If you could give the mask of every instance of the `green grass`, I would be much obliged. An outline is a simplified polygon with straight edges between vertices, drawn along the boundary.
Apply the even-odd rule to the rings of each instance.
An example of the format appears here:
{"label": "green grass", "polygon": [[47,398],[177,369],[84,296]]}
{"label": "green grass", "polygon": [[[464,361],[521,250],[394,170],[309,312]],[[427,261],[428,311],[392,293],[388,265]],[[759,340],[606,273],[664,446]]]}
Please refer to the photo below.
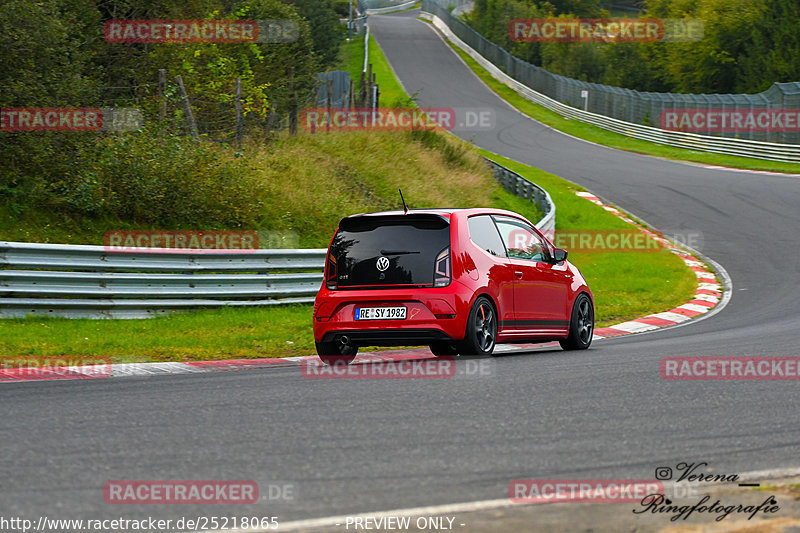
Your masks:
{"label": "green grass", "polygon": [[[310,304],[276,308],[258,309],[231,308],[165,316],[147,320],[77,320],[32,317],[0,320],[0,355],[66,355],[109,356],[115,362],[144,361],[185,361],[211,359],[279,357],[314,354]],[[672,308],[689,300],[694,292],[696,278],[678,257],[662,250],[657,253],[572,253],[569,259],[582,270],[595,295],[597,324],[601,326]],[[627,229],[629,225],[597,206],[575,195],[582,188],[546,172],[481,150],[482,153],[544,187],[557,205],[557,229]],[[491,201],[468,205],[490,205],[520,212],[532,220],[538,220],[540,214],[527,202],[495,187],[490,194]]]}
{"label": "green grass", "polygon": [[364,50],[364,39],[362,35],[354,35],[350,41],[344,40],[340,46],[338,60],[336,66],[331,70],[343,70],[349,73],[351,79],[358,85],[363,66]]}
{"label": "green grass", "polygon": [[[670,309],[689,301],[693,296],[696,286],[696,277],[680,258],[665,249],[654,252],[613,253],[569,253],[569,260],[580,269],[595,296],[596,320],[599,327]],[[556,230],[630,229],[631,225],[600,207],[576,195],[583,188],[545,171],[516,162],[485,150],[479,149],[481,153],[536,183],[547,190],[556,206]]]}
{"label": "green grass", "polygon": [[390,107],[405,106],[409,105],[409,97],[398,80],[374,37],[370,35],[369,40],[368,61],[372,64],[376,79],[379,86],[381,107]]}
{"label": "green grass", "polygon": [[662,145],[632,138],[575,120],[571,120],[528,100],[506,85],[497,80],[471,57],[448,40],[451,47],[483,82],[501,97],[523,113],[541,122],[561,131],[580,138],[614,148],[668,159],[688,161],[735,168],[781,172],[800,173],[800,164],[771,161],[689,150]]}
{"label": "green grass", "polygon": [[183,361],[309,355],[315,353],[311,325],[311,305],[291,305],[287,306],[262,309],[231,308],[170,315],[143,320],[97,320],[46,318],[7,319],[0,321],[0,358],[24,355],[48,356],[63,355],[111,357],[112,362]]}
{"label": "green grass", "polygon": [[[503,190],[493,179],[486,165],[468,145],[454,138],[433,133],[359,132],[332,132],[328,133],[302,132],[295,136],[280,135],[268,145],[256,141],[248,142],[240,149],[224,146],[214,147],[219,164],[235,159],[254,186],[261,206],[257,224],[245,227],[208,227],[176,228],[132,223],[124,220],[81,217],[53,209],[28,209],[17,215],[8,206],[0,207],[0,240],[102,245],[105,232],[115,230],[228,229],[285,232],[294,232],[299,238],[299,246],[305,248],[326,247],[343,214],[393,209],[401,205],[397,190],[400,186],[410,207],[450,207],[467,205],[514,207],[537,221],[538,211],[532,203],[520,200]],[[323,190],[325,202],[319,201]]]}
{"label": "green grass", "polygon": [[[401,185],[410,207],[455,206],[488,206],[513,210],[536,222],[541,214],[534,205],[499,188],[478,156],[481,152],[547,189],[557,207],[557,229],[601,229],[630,228],[625,222],[574,194],[580,187],[541,170],[472,147],[450,135],[430,133],[334,132],[282,137],[270,146],[248,145],[236,155],[220,146],[220,158],[241,157],[263,182],[265,228],[274,230],[289,229],[299,232],[301,247],[325,247],[342,214],[398,208],[397,187]],[[177,314],[146,320],[76,320],[34,317],[0,320],[0,356],[30,355],[35,356],[62,355],[109,356],[114,362],[143,361],[177,361],[240,358],[279,357],[314,354],[310,304],[261,309],[234,308]],[[600,326],[671,308],[690,299],[697,279],[681,260],[668,252],[616,254],[570,254],[570,259],[580,268],[595,293],[597,322]],[[114,221],[88,221],[41,211],[0,218],[0,240],[13,240],[10,236],[27,236],[29,241],[59,237],[54,242],[99,243],[105,229],[121,229]],[[376,45],[370,48],[379,82],[400,100],[406,97]],[[320,202],[320,191],[325,191],[325,202]]]}
{"label": "green grass", "polygon": [[[412,105],[406,93],[391,69],[374,37],[370,34],[369,43],[368,64],[372,64],[373,69],[380,92],[380,107],[388,107]],[[336,70],[346,70],[355,82],[356,90],[358,90],[364,59],[364,36],[354,36],[350,42],[344,41],[341,45]]]}
{"label": "green grass", "polygon": [[[402,187],[407,202],[411,208],[477,206],[513,209],[535,222],[542,216],[534,204],[506,192],[495,182],[487,166],[466,143],[437,133],[335,132],[281,137],[271,145],[245,147],[242,155],[261,177],[265,215],[270,221],[264,229],[296,231],[302,247],[326,247],[342,215],[399,208],[398,187]],[[143,320],[74,320],[43,317],[0,320],[0,356],[34,355],[39,356],[70,355],[110,356],[115,362],[274,357],[313,354],[314,350],[310,305],[254,309],[235,308],[191,312]],[[22,215],[0,220],[0,241],[25,236],[29,242],[58,237],[57,242],[101,244],[104,231],[120,228],[114,221],[68,220],[52,212],[28,210]],[[230,156],[222,146],[220,158]]]}

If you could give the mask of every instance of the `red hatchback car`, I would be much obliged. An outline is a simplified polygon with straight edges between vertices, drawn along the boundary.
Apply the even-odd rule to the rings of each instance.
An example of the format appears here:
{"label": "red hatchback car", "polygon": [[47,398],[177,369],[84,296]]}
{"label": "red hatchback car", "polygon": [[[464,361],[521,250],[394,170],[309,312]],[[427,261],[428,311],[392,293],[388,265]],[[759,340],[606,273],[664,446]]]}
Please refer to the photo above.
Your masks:
{"label": "red hatchback car", "polygon": [[564,349],[587,349],[592,341],[594,322],[593,295],[577,268],[566,260],[567,251],[553,246],[528,220],[513,212],[494,209],[430,209],[355,215],[342,219],[328,249],[323,285],[316,298],[313,314],[315,342],[318,354],[326,363],[351,362],[360,346],[428,345],[434,355],[490,355],[496,344],[558,340]]}

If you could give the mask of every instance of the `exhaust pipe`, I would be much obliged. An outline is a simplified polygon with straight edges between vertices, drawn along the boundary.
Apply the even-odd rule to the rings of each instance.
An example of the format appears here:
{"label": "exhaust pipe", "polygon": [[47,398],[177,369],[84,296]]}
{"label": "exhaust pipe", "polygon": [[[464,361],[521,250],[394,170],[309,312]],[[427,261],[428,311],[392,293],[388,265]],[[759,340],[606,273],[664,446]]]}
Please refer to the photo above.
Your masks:
{"label": "exhaust pipe", "polygon": [[342,347],[347,347],[351,345],[351,340],[348,335],[343,335],[338,338],[338,341]]}

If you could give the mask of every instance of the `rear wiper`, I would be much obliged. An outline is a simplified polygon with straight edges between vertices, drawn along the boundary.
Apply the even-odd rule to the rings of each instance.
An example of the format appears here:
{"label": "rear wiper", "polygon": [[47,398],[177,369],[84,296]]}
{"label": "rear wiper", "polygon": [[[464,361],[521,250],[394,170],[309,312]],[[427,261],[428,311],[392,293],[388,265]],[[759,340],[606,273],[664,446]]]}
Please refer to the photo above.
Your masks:
{"label": "rear wiper", "polygon": [[421,253],[420,251],[398,250],[389,250],[381,249],[380,252],[383,255],[396,255],[413,254],[417,254]]}

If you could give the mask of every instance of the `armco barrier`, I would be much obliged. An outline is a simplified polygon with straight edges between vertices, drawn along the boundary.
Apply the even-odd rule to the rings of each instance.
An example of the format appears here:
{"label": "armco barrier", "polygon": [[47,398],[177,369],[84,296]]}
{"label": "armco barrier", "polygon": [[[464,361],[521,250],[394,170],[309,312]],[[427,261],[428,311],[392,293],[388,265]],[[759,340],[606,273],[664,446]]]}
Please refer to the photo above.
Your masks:
{"label": "armco barrier", "polygon": [[493,170],[495,179],[508,191],[519,197],[528,199],[536,204],[543,214],[542,220],[535,224],[538,229],[547,235],[553,235],[555,231],[556,207],[549,195],[546,191],[534,183],[501,165],[489,159],[485,159]]}
{"label": "armco barrier", "polygon": [[[800,145],[774,143],[754,140],[720,137],[666,130],[637,124],[582,110],[558,101],[535,90],[510,76],[500,67],[482,55],[456,35],[451,26],[458,25],[459,32],[483,43],[483,48],[502,50],[453,17],[437,0],[423,0],[422,9],[431,18],[433,25],[451,41],[474,59],[495,78],[513,89],[524,97],[567,118],[578,120],[630,137],[665,145],[700,151],[786,162],[800,162]],[[450,5],[460,5],[464,3],[450,1]]]}
{"label": "armco barrier", "polygon": [[[28,315],[58,316],[72,318],[146,318],[180,310],[234,306],[264,306],[293,303],[312,303],[322,283],[326,249],[264,249],[218,253],[178,253],[174,250],[148,249],[138,253],[113,251],[101,246],[0,242],[0,318],[22,317]],[[546,191],[499,164],[488,160],[495,177],[509,192],[535,202],[545,215],[537,225],[543,232],[555,228],[555,207]]]}
{"label": "armco barrier", "polygon": [[418,0],[358,0],[357,4],[359,12],[367,15],[391,13],[412,8]]}
{"label": "armco barrier", "polygon": [[51,244],[0,242],[0,317],[35,315],[62,316],[74,318],[145,318],[175,310],[232,306],[262,306],[278,304],[312,302],[321,284],[326,249],[229,251],[225,253],[189,254],[153,249],[140,253],[117,253],[100,246],[55,245]]}

